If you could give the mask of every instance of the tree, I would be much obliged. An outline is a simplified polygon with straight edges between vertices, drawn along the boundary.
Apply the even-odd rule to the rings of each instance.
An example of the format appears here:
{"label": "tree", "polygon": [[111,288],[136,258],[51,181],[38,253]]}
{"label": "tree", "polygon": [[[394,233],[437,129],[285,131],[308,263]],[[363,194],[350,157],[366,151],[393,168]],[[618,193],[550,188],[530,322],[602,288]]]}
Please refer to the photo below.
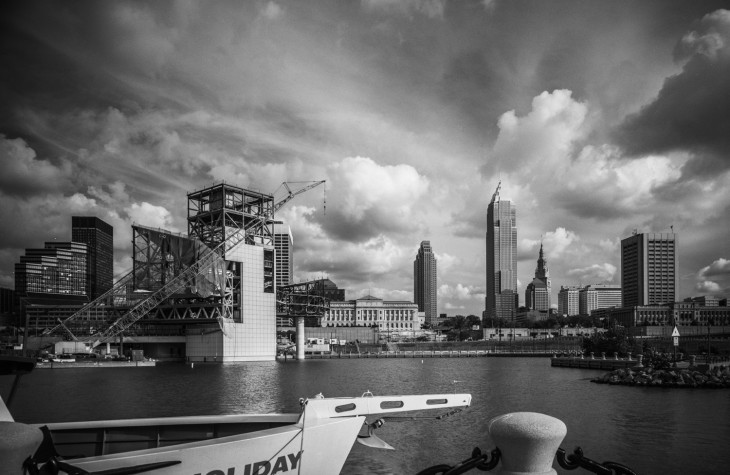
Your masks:
{"label": "tree", "polygon": [[631,347],[626,329],[622,327],[616,327],[603,332],[598,332],[588,338],[584,338],[582,344],[585,353],[592,353],[599,355],[603,352],[611,356],[614,352],[618,352],[622,356],[627,354]]}

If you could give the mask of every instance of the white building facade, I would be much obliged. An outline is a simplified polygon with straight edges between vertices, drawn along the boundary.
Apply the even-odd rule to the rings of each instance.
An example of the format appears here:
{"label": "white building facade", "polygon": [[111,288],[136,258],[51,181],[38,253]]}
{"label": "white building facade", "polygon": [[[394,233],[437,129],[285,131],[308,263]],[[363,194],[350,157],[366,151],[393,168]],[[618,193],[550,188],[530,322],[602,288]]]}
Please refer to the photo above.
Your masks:
{"label": "white building facade", "polygon": [[322,326],[376,326],[382,331],[392,331],[396,332],[420,330],[424,320],[423,313],[419,316],[417,304],[405,301],[387,301],[371,296],[367,296],[356,300],[342,301],[331,301],[329,310],[322,319]]}
{"label": "white building facade", "polygon": [[579,296],[579,312],[583,315],[590,315],[593,310],[615,307],[622,307],[622,291],[620,285],[610,284],[590,284],[580,289]]}
{"label": "white building facade", "polygon": [[579,314],[579,296],[580,288],[577,286],[561,286],[558,295],[558,314],[566,316],[574,316]]}

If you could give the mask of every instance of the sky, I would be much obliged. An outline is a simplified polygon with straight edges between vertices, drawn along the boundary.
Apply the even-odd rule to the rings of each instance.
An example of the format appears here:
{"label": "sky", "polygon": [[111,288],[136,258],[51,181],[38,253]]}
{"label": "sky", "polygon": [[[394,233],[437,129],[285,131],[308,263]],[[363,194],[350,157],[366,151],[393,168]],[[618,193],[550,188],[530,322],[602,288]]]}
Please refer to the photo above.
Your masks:
{"label": "sky", "polygon": [[72,215],[95,215],[114,226],[116,275],[131,270],[132,223],[186,233],[187,194],[221,181],[275,195],[282,182],[326,180],[326,184],[296,196],[275,215],[293,229],[295,281],[329,277],[352,299],[369,294],[388,300],[413,300],[413,263],[422,240],[430,241],[438,261],[438,313],[482,315],[486,283],[486,209],[498,183],[517,209],[519,294],[533,278],[541,242],[550,272],[554,305],[561,286],[620,282],[620,241],[635,232],[678,233],[679,299],[702,295],[728,296],[730,292],[730,8],[719,1],[520,1],[374,0],[352,1],[21,1],[2,1],[0,17],[0,286],[14,288],[13,267],[27,248],[40,248],[47,240],[69,241]]}

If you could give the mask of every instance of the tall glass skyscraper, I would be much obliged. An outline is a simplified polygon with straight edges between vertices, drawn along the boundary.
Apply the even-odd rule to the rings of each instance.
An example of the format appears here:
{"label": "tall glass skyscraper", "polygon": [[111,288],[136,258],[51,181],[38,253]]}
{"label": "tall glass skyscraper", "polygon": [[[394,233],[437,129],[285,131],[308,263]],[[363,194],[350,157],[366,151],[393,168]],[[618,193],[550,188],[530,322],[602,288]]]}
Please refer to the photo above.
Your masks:
{"label": "tall glass skyscraper", "polygon": [[91,301],[111,288],[113,284],[113,227],[97,217],[90,217],[72,216],[72,241],[86,244],[88,249],[87,262],[87,278],[86,283],[87,289],[86,293]]}
{"label": "tall glass skyscraper", "polygon": [[418,312],[425,312],[425,323],[435,323],[438,317],[437,310],[437,262],[429,241],[422,241],[416,258],[414,262],[414,301],[418,306]]}
{"label": "tall glass skyscraper", "polygon": [[512,321],[516,315],[519,299],[517,291],[517,242],[516,209],[509,199],[501,199],[499,193],[501,185],[501,181],[493,195],[487,211],[486,256],[487,264],[485,310],[484,317],[489,318],[503,318]]}

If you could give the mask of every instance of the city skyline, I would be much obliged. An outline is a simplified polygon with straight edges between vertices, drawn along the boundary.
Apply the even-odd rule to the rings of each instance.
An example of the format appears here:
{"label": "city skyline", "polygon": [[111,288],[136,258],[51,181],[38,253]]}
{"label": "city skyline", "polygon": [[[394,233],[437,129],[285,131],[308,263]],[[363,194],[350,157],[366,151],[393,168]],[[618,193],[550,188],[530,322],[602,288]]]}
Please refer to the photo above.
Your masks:
{"label": "city skyline", "polygon": [[0,218],[6,227],[0,238],[0,286],[14,288],[13,267],[25,250],[70,234],[71,215],[96,216],[114,227],[115,277],[131,268],[132,223],[185,232],[187,193],[221,180],[271,193],[283,182],[326,179],[326,213],[323,187],[301,194],[275,216],[290,225],[296,245],[294,279],[328,276],[354,299],[369,293],[387,300],[412,300],[412,259],[423,236],[428,236],[439,263],[438,313],[482,315],[486,293],[485,216],[491,194],[499,181],[520,212],[516,285],[521,299],[534,271],[534,257],[543,241],[553,284],[552,301],[561,286],[620,281],[620,241],[633,233],[676,233],[679,237],[678,299],[700,295],[728,296],[730,285],[727,224],[730,219],[728,112],[730,108],[730,12],[724,2],[482,1],[467,2],[366,0],[344,4],[335,1],[187,2],[3,2],[0,18],[4,65],[0,80],[0,97],[7,110],[0,119]]}

